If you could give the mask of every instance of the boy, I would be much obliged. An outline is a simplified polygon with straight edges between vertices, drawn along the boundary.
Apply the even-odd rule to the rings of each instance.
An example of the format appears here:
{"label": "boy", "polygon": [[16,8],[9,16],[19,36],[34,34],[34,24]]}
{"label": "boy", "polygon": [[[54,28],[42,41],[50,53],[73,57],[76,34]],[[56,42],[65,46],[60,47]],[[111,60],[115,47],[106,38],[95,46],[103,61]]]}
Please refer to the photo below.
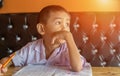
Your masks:
{"label": "boy", "polygon": [[[85,61],[83,57],[81,56],[75,43],[71,32],[70,31],[70,15],[65,9],[60,6],[56,5],[50,5],[44,8],[40,11],[39,16],[37,27],[38,32],[42,35],[42,39],[37,40],[29,43],[21,49],[17,51],[15,56],[12,60],[11,63],[15,65],[16,66],[22,66],[30,64],[34,64],[49,65],[55,65],[64,66],[68,67],[74,71],[80,71],[82,68]],[[0,67],[4,63],[7,58],[3,58],[0,62],[1,62]],[[5,72],[8,70],[5,68],[1,68],[1,72]]]}

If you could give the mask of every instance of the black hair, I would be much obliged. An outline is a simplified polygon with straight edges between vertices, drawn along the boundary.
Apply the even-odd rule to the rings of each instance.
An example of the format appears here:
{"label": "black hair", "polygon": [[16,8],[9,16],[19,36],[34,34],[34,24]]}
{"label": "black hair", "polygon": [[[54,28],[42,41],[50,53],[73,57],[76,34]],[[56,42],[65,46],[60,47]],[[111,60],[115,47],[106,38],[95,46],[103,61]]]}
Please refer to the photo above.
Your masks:
{"label": "black hair", "polygon": [[51,5],[44,7],[39,13],[38,19],[38,23],[47,24],[47,22],[49,18],[51,12],[63,11],[69,14],[67,10],[64,8],[58,5]]}

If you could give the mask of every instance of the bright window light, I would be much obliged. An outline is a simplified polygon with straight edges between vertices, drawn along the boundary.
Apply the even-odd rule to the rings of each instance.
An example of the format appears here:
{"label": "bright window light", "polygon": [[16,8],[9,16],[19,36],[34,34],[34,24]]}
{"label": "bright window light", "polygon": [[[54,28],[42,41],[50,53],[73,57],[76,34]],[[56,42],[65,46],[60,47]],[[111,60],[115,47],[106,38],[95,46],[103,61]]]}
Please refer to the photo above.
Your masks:
{"label": "bright window light", "polygon": [[100,0],[101,3],[106,3],[104,4],[109,3],[110,0]]}
{"label": "bright window light", "polygon": [[108,10],[114,10],[118,9],[118,3],[117,5],[118,1],[116,0],[95,0],[96,2],[96,7],[94,8],[101,10],[107,11]]}

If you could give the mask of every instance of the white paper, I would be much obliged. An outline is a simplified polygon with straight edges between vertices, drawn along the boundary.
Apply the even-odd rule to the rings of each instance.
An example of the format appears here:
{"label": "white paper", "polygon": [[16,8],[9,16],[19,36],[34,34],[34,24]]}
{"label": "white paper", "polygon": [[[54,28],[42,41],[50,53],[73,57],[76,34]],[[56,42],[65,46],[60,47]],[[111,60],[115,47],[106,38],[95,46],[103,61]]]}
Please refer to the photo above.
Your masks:
{"label": "white paper", "polygon": [[69,68],[64,67],[52,66],[38,65],[29,65],[24,67],[14,74],[11,76],[92,76],[92,70],[90,64],[86,64],[84,68],[79,72],[73,72],[68,69]]}

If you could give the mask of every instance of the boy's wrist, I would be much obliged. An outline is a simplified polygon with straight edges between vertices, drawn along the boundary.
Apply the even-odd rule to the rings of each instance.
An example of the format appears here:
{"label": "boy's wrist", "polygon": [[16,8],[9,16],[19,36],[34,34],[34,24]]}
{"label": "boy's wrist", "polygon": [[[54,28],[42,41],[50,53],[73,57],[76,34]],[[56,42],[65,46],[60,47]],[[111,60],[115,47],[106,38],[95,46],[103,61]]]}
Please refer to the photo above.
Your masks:
{"label": "boy's wrist", "polygon": [[68,32],[65,37],[65,40],[68,41],[72,38],[73,38],[73,37],[71,32]]}

